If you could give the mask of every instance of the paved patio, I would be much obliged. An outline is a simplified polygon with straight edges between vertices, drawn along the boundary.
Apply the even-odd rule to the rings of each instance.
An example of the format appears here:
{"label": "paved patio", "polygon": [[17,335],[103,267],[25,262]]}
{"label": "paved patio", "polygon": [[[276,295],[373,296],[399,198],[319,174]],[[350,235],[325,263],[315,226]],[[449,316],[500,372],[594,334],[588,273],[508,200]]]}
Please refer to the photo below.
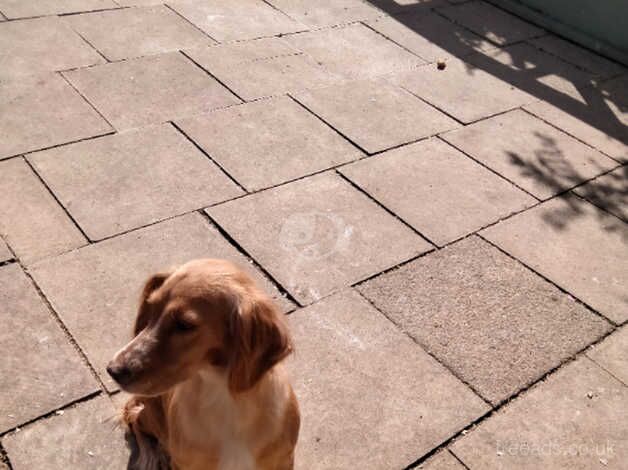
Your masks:
{"label": "paved patio", "polygon": [[304,416],[297,461],[299,469],[628,469],[628,119],[628,69],[481,1],[439,0],[109,0],[0,0],[0,401],[0,467],[16,470],[125,469],[130,458],[123,434],[111,421],[123,397],[103,369],[109,358],[128,339],[141,283],[152,272],[199,257],[222,257],[236,261],[252,273],[288,315],[298,350],[289,362]]}

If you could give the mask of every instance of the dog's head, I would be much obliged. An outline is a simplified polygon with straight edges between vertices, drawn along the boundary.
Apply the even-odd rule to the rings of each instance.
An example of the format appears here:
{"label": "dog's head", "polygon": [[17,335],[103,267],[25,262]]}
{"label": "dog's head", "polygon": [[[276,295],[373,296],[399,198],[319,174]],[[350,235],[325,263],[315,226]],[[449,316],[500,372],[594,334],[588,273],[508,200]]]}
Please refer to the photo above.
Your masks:
{"label": "dog's head", "polygon": [[250,277],[231,263],[226,261],[209,259],[193,261],[171,272],[153,275],[145,284],[135,324],[133,340],[117,353],[107,367],[108,372],[125,391],[140,395],[158,395],[202,371],[207,371],[224,378],[233,394],[252,388],[266,372],[291,353],[292,347],[285,323],[270,298],[258,289]]}

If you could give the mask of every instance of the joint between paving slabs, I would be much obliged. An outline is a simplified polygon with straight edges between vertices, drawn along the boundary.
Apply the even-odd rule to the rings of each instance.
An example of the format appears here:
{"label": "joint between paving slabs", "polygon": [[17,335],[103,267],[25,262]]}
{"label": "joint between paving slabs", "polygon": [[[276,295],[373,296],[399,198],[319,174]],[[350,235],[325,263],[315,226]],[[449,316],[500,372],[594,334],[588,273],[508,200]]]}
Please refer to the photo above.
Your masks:
{"label": "joint between paving slabs", "polygon": [[[66,82],[70,86],[75,90],[75,92],[79,94],[82,98],[100,117],[108,124],[111,129],[115,131],[116,129],[98,109],[80,92],[62,72],[59,72],[59,74]],[[105,64],[100,64],[103,65]]]}
{"label": "joint between paving slabs", "polygon": [[163,6],[164,6],[169,10],[182,19],[187,23],[191,25],[197,30],[214,42],[219,45],[219,42],[208,33],[199,27],[168,4],[164,3]]}
{"label": "joint between paving slabs", "polygon": [[[107,57],[96,47],[82,34],[78,31],[73,29],[74,32],[87,44],[101,57],[105,60],[106,63],[111,63],[111,60]],[[102,64],[93,64],[96,65],[104,65]]]}
{"label": "joint between paving slabs", "polygon": [[212,78],[227,90],[240,101],[243,103],[247,102],[241,97],[233,90],[217,77],[213,74],[207,69],[197,62],[183,50],[180,50],[179,53],[183,55],[185,58],[191,62],[205,73]]}
{"label": "joint between paving slabs", "polygon": [[13,467],[8,456],[8,455],[1,442],[0,443],[0,464],[4,464],[8,469],[9,470],[13,470]]}

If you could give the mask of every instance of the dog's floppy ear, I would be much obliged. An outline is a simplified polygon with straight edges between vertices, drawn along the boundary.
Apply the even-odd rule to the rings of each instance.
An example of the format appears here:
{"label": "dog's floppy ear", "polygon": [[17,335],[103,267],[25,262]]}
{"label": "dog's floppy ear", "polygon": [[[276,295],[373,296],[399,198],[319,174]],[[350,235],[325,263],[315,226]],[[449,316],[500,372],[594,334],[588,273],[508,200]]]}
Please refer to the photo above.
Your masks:
{"label": "dog's floppy ear", "polygon": [[229,366],[229,389],[235,393],[245,391],[253,387],[266,372],[292,352],[292,344],[286,324],[271,299],[261,294],[253,298],[241,301],[236,306],[230,320],[229,334],[231,341],[231,346]]}
{"label": "dog's floppy ear", "polygon": [[146,327],[150,320],[150,310],[147,301],[148,298],[152,292],[159,288],[172,273],[173,272],[163,272],[152,275],[147,281],[143,289],[140,299],[140,304],[137,315],[133,331],[134,336],[136,336]]}

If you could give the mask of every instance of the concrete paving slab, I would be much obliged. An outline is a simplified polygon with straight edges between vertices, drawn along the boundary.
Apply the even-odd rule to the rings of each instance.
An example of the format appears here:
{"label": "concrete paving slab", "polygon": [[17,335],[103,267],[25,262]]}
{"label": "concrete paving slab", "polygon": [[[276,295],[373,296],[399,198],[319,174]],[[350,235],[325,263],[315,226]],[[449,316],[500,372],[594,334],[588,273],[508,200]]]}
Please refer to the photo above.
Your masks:
{"label": "concrete paving slab", "polygon": [[14,256],[13,255],[4,241],[4,240],[0,239],[0,263],[8,261],[14,258]]}
{"label": "concrete paving slab", "polygon": [[294,95],[296,99],[349,139],[368,153],[378,152],[458,127],[458,123],[436,109],[420,100],[404,89],[381,80],[368,80],[345,83],[330,87],[298,93]]}
{"label": "concrete paving slab", "polygon": [[0,363],[0,376],[2,380],[0,391],[0,432],[4,432],[93,392],[98,389],[98,384],[39,296],[34,286],[17,263],[0,267],[0,318],[3,326],[0,330],[0,347],[5,355]]}
{"label": "concrete paving slab", "polygon": [[613,378],[586,358],[581,358],[563,368],[471,431],[452,446],[453,452],[470,468],[513,468],[530,470],[543,468],[561,470],[606,468],[621,470],[628,458],[628,447],[625,437],[628,432],[628,413],[625,404],[628,399],[628,388]]}
{"label": "concrete paving slab", "polygon": [[[291,306],[260,272],[197,213],[193,213],[167,221],[77,250],[37,264],[30,270],[39,285],[74,337],[84,350],[109,389],[115,389],[114,384],[104,369],[117,350],[130,339],[140,292],[149,275],[175,267],[195,258],[223,258],[232,260],[255,276],[261,287],[277,300],[282,310],[287,311]],[[108,326],[105,330],[102,326],[104,321]]]}
{"label": "concrete paving slab", "polygon": [[348,26],[314,31],[287,36],[285,40],[294,47],[310,55],[321,65],[333,73],[349,79],[355,79],[366,78],[401,70],[408,70],[425,62],[362,24],[354,24]]}
{"label": "concrete paving slab", "polygon": [[216,43],[191,24],[170,9],[163,5],[157,5],[152,7],[119,9],[79,15],[73,15],[67,18],[68,23],[85,38],[109,60],[114,61],[211,44]]}
{"label": "concrete paving slab", "polygon": [[377,156],[342,167],[340,171],[379,202],[412,226],[431,241],[440,246],[462,237],[511,214],[534,204],[535,200],[508,182],[479,165],[447,144],[437,139],[432,139],[389,151]]}
{"label": "concrete paving slab", "polygon": [[587,356],[615,377],[628,386],[628,327],[623,327],[604,340],[604,341],[595,346],[586,353]]}
{"label": "concrete paving slab", "polygon": [[88,243],[83,236],[44,185],[23,159],[18,158],[0,162],[0,217],[0,232],[23,263],[29,264],[37,260],[64,252]]}
{"label": "concrete paving slab", "polygon": [[[296,353],[289,361],[296,393],[300,401],[302,425],[296,459],[296,469],[364,468],[375,469],[403,468],[485,412],[489,407],[355,292],[345,290],[306,309],[295,312],[288,317],[295,341]],[[366,442],[369,447],[368,453],[363,450]]]}
{"label": "concrete paving slab", "polygon": [[116,422],[115,410],[107,396],[100,396],[63,411],[63,415],[56,415],[28,426],[18,433],[10,435],[3,440],[14,470],[28,470],[37,468],[51,470],[82,469],[115,470],[127,468],[129,453],[126,447],[123,430]]}
{"label": "concrete paving slab", "polygon": [[377,18],[385,13],[374,7],[367,2],[359,0],[318,0],[316,3],[309,0],[271,0],[269,3],[289,16],[302,23],[310,27],[317,28],[350,23]]}
{"label": "concrete paving slab", "polygon": [[540,199],[546,199],[588,180],[617,166],[616,162],[537,118],[521,110],[514,110],[507,113],[484,120],[443,135],[442,138]]}
{"label": "concrete paving slab", "polygon": [[139,127],[210,111],[210,110],[235,104],[239,102],[229,91],[180,53],[172,52],[159,55],[103,65],[65,73],[69,81],[119,130]]}
{"label": "concrete paving slab", "polygon": [[443,450],[428,460],[424,463],[415,468],[419,470],[465,470],[465,468],[448,450]]}
{"label": "concrete paving slab", "polygon": [[116,8],[119,6],[112,0],[0,0],[0,11],[6,16],[11,19],[50,15],[64,14],[100,10],[110,8]]}
{"label": "concrete paving slab", "polygon": [[301,303],[311,303],[331,293],[428,250],[432,247],[420,237],[334,173],[324,173],[206,209],[208,213],[255,259]]}
{"label": "concrete paving slab", "polygon": [[586,184],[575,189],[575,193],[627,222],[628,222],[628,166],[623,166]]}
{"label": "concrete paving slab", "polygon": [[113,128],[61,77],[54,74],[48,74],[36,77],[32,76],[27,78],[0,83],[0,159],[36,150],[111,132]]}
{"label": "concrete paving slab", "polygon": [[398,269],[369,281],[357,288],[384,314],[408,333],[420,344],[494,405],[500,403],[538,379],[569,357],[592,343],[610,330],[608,323],[508,256],[475,236],[414,261]]}
{"label": "concrete paving slab", "polygon": [[482,235],[506,251],[613,321],[619,323],[628,320],[628,299],[625,293],[625,287],[628,283],[628,251],[626,245],[628,238],[628,225],[616,218],[575,196],[567,196],[554,199],[483,231]]}
{"label": "concrete paving slab", "polygon": [[280,97],[237,106],[177,122],[183,131],[199,145],[232,176],[248,190],[258,190],[317,172],[362,157],[362,153],[333,130],[290,98]]}
{"label": "concrete paving slab", "polygon": [[165,124],[78,143],[32,154],[29,159],[38,173],[91,240],[98,240],[238,196],[245,193],[208,158],[171,125]]}
{"label": "concrete paving slab", "polygon": [[196,1],[174,0],[169,6],[219,42],[253,39],[307,30],[307,27],[260,0],[240,0],[236,2],[226,2],[222,0],[205,0],[201,2]]}

